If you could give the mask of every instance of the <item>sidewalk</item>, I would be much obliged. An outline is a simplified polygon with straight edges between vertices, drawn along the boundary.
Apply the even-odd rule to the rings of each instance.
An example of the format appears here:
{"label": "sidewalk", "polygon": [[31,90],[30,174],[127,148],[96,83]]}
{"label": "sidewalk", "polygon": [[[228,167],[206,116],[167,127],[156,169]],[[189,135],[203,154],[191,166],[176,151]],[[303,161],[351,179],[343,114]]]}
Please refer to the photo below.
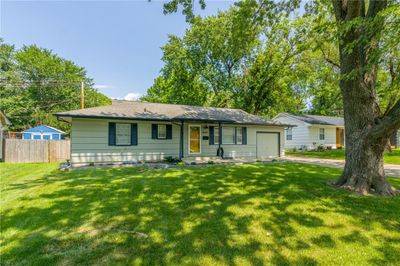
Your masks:
{"label": "sidewalk", "polygon": [[[293,157],[289,156],[284,158],[289,161],[303,163],[317,165],[331,167],[339,168],[343,168],[344,166],[344,160],[327,159],[315,158]],[[386,176],[396,177],[400,178],[400,165],[390,164],[385,164],[384,167]]]}

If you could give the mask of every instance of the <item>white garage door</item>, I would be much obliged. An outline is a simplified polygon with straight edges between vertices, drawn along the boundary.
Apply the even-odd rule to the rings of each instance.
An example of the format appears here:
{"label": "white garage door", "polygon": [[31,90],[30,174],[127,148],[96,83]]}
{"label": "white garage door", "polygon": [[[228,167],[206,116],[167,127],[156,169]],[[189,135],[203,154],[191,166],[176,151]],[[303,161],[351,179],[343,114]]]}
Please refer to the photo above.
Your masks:
{"label": "white garage door", "polygon": [[257,158],[268,158],[279,157],[279,133],[269,133],[257,132]]}

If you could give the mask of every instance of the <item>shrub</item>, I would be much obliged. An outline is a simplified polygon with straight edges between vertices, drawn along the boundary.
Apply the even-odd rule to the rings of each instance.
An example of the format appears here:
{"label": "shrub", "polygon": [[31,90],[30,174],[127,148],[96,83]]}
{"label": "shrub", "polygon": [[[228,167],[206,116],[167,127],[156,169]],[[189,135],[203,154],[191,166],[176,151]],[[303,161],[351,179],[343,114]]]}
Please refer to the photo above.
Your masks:
{"label": "shrub", "polygon": [[328,150],[332,150],[332,146],[327,146],[326,149]]}
{"label": "shrub", "polygon": [[176,163],[180,162],[180,159],[176,157],[171,156],[167,156],[163,159],[167,162],[170,163]]}
{"label": "shrub", "polygon": [[209,164],[214,164],[214,161],[210,160],[206,163]]}
{"label": "shrub", "polygon": [[184,162],[178,162],[178,166],[182,166],[182,167],[186,165],[186,163]]}
{"label": "shrub", "polygon": [[325,146],[323,144],[319,144],[321,145],[318,145],[317,149],[318,151],[322,151],[325,150]]}

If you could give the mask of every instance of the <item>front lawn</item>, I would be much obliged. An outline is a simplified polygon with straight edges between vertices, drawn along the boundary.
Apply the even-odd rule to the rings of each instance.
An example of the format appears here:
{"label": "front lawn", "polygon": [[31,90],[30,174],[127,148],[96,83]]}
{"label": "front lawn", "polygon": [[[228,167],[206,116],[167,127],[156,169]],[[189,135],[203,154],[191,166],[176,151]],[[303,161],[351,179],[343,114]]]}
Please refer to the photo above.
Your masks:
{"label": "front lawn", "polygon": [[[0,252],[2,265],[111,265],[143,264],[150,265],[303,265],[400,265],[400,198],[361,197],[328,186],[325,182],[337,178],[341,170],[302,164],[277,163],[264,165],[214,166],[196,168],[151,170],[142,168],[106,169],[59,172],[55,164],[1,164],[1,233]],[[395,186],[400,187],[400,179],[390,179]]]}
{"label": "front lawn", "polygon": [[[303,151],[305,152],[299,151],[294,152],[292,151],[285,151],[285,154],[289,156],[304,157],[314,158],[331,159],[345,159],[345,150],[327,150],[323,151]],[[400,164],[400,149],[393,149],[392,152],[385,152],[384,158],[384,162],[388,164]]]}

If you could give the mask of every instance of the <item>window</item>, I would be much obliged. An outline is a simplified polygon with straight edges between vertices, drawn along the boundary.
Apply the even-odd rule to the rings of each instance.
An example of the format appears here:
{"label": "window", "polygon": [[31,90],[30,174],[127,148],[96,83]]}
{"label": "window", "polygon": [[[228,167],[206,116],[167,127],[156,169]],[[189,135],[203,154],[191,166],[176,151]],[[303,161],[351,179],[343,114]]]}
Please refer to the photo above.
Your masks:
{"label": "window", "polygon": [[325,138],[325,133],[324,128],[320,128],[319,131],[319,138],[320,140],[324,140]]}
{"label": "window", "polygon": [[222,134],[222,143],[225,144],[235,144],[235,127],[223,127]]}
{"label": "window", "polygon": [[287,129],[286,130],[286,140],[292,140],[292,128],[291,127]]}
{"label": "window", "polygon": [[158,124],[158,134],[157,138],[160,139],[166,139],[166,135],[167,135],[166,125],[160,124]]}
{"label": "window", "polygon": [[129,124],[118,124],[117,122],[115,130],[116,136],[115,134],[116,140],[116,145],[131,145],[131,125]]}
{"label": "window", "polygon": [[214,127],[214,144],[219,144],[219,139],[220,135],[219,132],[219,130],[220,132],[219,127]]}
{"label": "window", "polygon": [[236,144],[242,144],[243,140],[242,131],[243,133],[243,128],[241,127],[237,127],[236,130]]}

